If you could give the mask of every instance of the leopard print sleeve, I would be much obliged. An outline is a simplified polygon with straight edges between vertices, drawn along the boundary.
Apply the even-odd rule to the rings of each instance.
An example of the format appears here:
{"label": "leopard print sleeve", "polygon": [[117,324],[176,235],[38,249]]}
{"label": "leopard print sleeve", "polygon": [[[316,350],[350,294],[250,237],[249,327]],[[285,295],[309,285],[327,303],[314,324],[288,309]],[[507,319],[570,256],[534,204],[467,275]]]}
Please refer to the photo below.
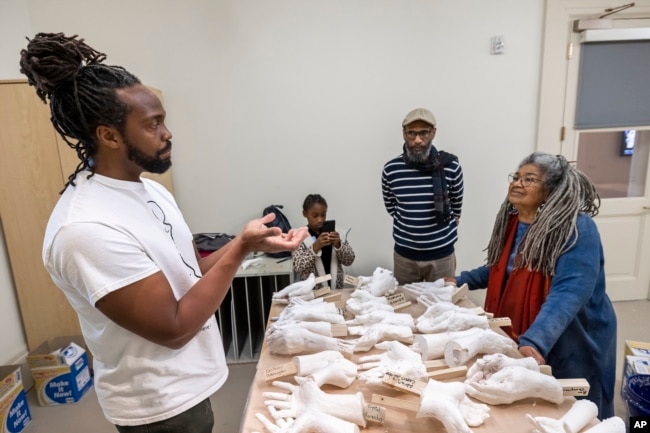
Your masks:
{"label": "leopard print sleeve", "polygon": [[299,276],[302,281],[308,278],[310,273],[317,273],[315,264],[316,256],[311,246],[307,247],[303,242],[299,247],[292,252],[292,257],[293,269]]}
{"label": "leopard print sleeve", "polygon": [[355,258],[355,254],[352,248],[349,243],[346,241],[341,244],[341,248],[336,249],[337,259],[340,264],[344,266],[350,266],[354,262]]}

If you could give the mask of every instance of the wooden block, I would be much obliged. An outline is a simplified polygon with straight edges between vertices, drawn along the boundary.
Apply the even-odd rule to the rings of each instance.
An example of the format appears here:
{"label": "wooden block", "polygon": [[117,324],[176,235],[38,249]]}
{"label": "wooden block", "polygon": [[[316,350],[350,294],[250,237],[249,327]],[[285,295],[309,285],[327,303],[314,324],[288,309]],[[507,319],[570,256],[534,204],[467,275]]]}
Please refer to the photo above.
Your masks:
{"label": "wooden block", "polygon": [[540,371],[543,374],[548,375],[552,375],[552,369],[550,365],[539,365]]}
{"label": "wooden block", "polygon": [[400,304],[394,305],[393,304],[393,309],[396,311],[406,307],[412,304],[410,303],[412,302],[408,301]]}
{"label": "wooden block", "polygon": [[429,378],[437,380],[442,380],[446,379],[459,377],[466,376],[467,372],[467,366],[463,365],[463,366],[454,367],[428,372],[427,375]]}
{"label": "wooden block", "polygon": [[275,304],[288,305],[289,301],[289,299],[285,298],[275,298],[277,299],[272,299],[272,304]]}
{"label": "wooden block", "polygon": [[419,410],[419,403],[400,399],[393,398],[373,393],[371,399],[372,403],[385,405],[407,410],[409,411],[416,412]]}
{"label": "wooden block", "polygon": [[502,327],[511,326],[511,319],[507,317],[502,317],[498,318],[489,318],[488,321],[490,327]]}
{"label": "wooden block", "polygon": [[332,324],[331,327],[331,331],[332,337],[346,337],[348,334],[348,329],[346,325],[340,324]]}
{"label": "wooden block", "polygon": [[418,395],[420,395],[426,385],[426,383],[410,377],[404,376],[398,373],[390,372],[386,372],[382,378],[382,382],[387,385],[393,388],[400,390],[408,391]]}
{"label": "wooden block", "polygon": [[387,295],[385,296],[389,305],[393,306],[401,304],[407,302],[405,295],[402,293],[393,293],[395,294]]}
{"label": "wooden block", "polygon": [[349,275],[345,275],[344,278],[344,283],[347,284],[354,286],[355,288],[358,287],[359,282],[357,277],[356,277]]}
{"label": "wooden block", "polygon": [[363,413],[364,419],[371,422],[384,423],[386,416],[385,412],[386,412],[384,407],[373,404],[369,404],[363,408]]}
{"label": "wooden block", "polygon": [[318,284],[331,280],[331,277],[332,278],[330,274],[325,274],[327,275],[320,276],[316,278],[315,279],[315,284]]}
{"label": "wooden block", "polygon": [[340,301],[341,297],[341,293],[338,291],[330,291],[330,292],[322,297],[324,301],[329,302],[331,302]]}
{"label": "wooden block", "polygon": [[443,359],[436,359],[438,360],[433,360],[425,361],[424,364],[427,370],[436,370],[445,369],[449,367]]}
{"label": "wooden block", "polygon": [[284,376],[294,375],[297,373],[297,369],[294,363],[290,361],[290,363],[281,364],[276,366],[265,369],[265,381],[271,381]]}
{"label": "wooden block", "polygon": [[324,287],[326,288],[321,288],[313,290],[314,296],[316,298],[321,297],[328,294],[331,290],[329,287]]}
{"label": "wooden block", "polygon": [[354,352],[350,350],[351,351],[343,350],[339,350],[339,351],[343,356],[346,359],[350,361],[352,361],[354,356]]}
{"label": "wooden block", "polygon": [[570,378],[568,379],[557,379],[562,387],[564,396],[587,396],[589,392],[590,386],[587,380],[583,378]]}
{"label": "wooden block", "polygon": [[452,303],[456,304],[457,303],[463,298],[466,296],[469,290],[467,284],[464,284],[460,287],[455,289],[454,293],[452,295]]}

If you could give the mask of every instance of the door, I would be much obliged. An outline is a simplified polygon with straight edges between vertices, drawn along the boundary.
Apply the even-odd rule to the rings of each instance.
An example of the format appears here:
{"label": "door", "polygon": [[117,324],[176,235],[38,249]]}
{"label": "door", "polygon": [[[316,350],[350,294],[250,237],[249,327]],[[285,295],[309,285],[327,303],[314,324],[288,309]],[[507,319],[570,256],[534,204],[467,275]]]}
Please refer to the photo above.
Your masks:
{"label": "door", "polygon": [[[576,2],[549,1],[549,11],[555,9],[555,19],[562,18],[561,33],[564,37],[564,44],[559,43],[561,37],[557,35],[559,23],[550,24],[547,20],[545,42],[553,42],[544,53],[544,67],[542,81],[542,95],[540,100],[539,149],[564,155],[569,161],[575,161],[577,168],[584,172],[594,181],[601,199],[600,214],[594,219],[600,232],[605,254],[608,296],[614,301],[650,298],[650,177],[647,172],[650,165],[650,123],[620,126],[596,127],[576,126],[576,110],[578,103],[583,34],[572,30],[574,20],[581,18],[593,18],[604,12],[601,6],[585,11],[586,2],[581,2],[582,9],[573,9]],[[615,27],[632,27],[648,25],[646,20],[614,20]],[[544,88],[549,88],[552,84],[549,80],[555,80],[555,97],[544,97]],[[643,2],[645,10],[638,10],[633,13],[647,13],[650,2]],[[552,45],[561,52],[563,59],[551,52]],[[555,62],[555,66],[549,67],[549,63]],[[650,111],[650,100],[646,108]],[[552,37],[548,32],[556,32]]]}
{"label": "door", "polygon": [[32,350],[45,341],[58,336],[80,335],[80,328],[77,317],[64,295],[53,283],[43,264],[41,251],[45,230],[50,213],[59,197],[64,181],[56,145],[56,134],[49,119],[49,108],[37,97],[33,88],[24,80],[0,81],[0,185],[0,215],[28,349]]}

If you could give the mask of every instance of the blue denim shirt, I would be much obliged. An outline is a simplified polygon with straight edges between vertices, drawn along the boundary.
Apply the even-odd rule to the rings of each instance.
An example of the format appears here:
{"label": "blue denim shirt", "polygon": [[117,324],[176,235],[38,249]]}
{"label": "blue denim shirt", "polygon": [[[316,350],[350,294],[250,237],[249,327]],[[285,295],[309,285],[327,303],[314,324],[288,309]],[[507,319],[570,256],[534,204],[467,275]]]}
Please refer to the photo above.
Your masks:
{"label": "blue denim shirt", "polygon": [[[605,290],[604,255],[598,231],[593,219],[585,214],[579,214],[577,221],[577,242],[558,258],[548,296],[533,324],[519,339],[519,344],[536,348],[551,367],[556,378],[585,378],[590,384],[589,399],[599,406],[599,418],[604,419],[614,415],[613,404],[616,366],[616,318],[614,310]],[[486,288],[490,270],[487,265],[473,270],[461,272],[457,279],[459,285],[467,283],[470,290]]]}

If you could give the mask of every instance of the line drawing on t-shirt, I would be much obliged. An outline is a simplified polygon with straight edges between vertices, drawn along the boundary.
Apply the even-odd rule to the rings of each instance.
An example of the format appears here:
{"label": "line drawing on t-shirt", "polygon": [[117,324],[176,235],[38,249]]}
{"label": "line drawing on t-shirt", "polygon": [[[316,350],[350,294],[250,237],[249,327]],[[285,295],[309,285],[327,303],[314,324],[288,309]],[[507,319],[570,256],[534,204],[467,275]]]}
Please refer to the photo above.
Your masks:
{"label": "line drawing on t-shirt", "polygon": [[[173,235],[173,225],[166,220],[166,216],[161,206],[153,200],[150,200],[146,202],[151,205],[150,207],[155,218],[163,224],[163,228],[170,236],[175,246],[176,244]],[[202,278],[191,265],[187,263],[178,249],[178,247],[176,247],[182,262],[190,269],[195,277]]]}

